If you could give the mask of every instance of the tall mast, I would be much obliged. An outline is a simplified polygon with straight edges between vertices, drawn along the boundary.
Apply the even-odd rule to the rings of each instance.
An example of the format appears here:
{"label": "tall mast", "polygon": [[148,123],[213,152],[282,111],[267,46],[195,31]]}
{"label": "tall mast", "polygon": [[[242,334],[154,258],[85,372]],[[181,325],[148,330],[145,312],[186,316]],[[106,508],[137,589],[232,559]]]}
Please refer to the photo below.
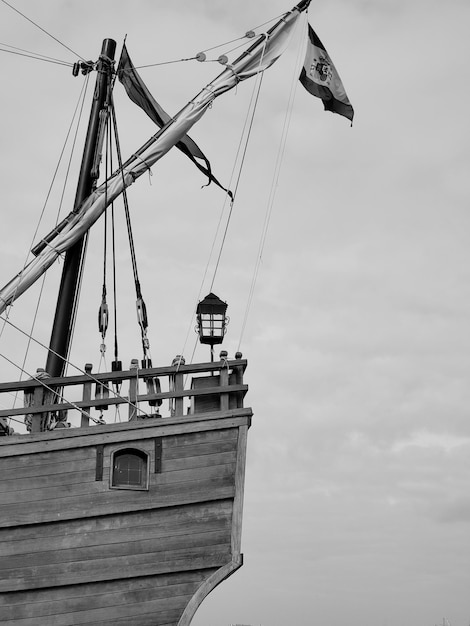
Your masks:
{"label": "tall mast", "polygon": [[[81,204],[91,193],[98,177],[99,155],[104,129],[107,117],[107,103],[112,77],[112,70],[116,45],[115,41],[111,39],[104,39],[100,57],[97,67],[97,76],[90,116],[73,211],[77,211]],[[85,236],[72,246],[66,253],[59,292],[46,365],[46,371],[52,376],[63,376],[65,364],[69,351],[74,318],[78,302],[79,283],[81,266],[85,252]]]}

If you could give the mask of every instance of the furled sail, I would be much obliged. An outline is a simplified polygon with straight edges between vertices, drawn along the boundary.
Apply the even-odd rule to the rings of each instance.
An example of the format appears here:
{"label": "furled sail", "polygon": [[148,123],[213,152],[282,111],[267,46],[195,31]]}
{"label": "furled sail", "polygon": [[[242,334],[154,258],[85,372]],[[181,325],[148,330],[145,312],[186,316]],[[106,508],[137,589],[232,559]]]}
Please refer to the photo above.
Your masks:
{"label": "furled sail", "polygon": [[241,81],[249,78],[270,67],[281,55],[287,47],[299,15],[308,8],[310,0],[303,0],[281,18],[266,34],[260,35],[252,45],[214,80],[210,83],[171,120],[145,144],[117,171],[85,200],[77,212],[71,213],[67,219],[63,228],[51,238],[46,238],[47,243],[34,259],[6,285],[0,291],[0,313],[31,286],[58,258],[86,233],[112,202],[129,186],[180,141],[211,105],[215,98],[236,86]]}

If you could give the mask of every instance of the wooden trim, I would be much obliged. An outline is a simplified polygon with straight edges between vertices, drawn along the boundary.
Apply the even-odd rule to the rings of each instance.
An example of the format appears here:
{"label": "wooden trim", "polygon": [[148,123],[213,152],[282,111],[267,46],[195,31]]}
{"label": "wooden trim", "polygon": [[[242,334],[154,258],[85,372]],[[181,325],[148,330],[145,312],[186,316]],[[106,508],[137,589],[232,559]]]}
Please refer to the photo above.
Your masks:
{"label": "wooden trim", "polygon": [[235,495],[233,509],[231,542],[232,554],[235,558],[241,554],[241,541],[244,494],[245,475],[247,440],[247,434],[249,426],[239,426],[239,437],[237,451],[237,458],[235,474]]}
{"label": "wooden trim", "polygon": [[[229,388],[229,370],[228,365],[221,368],[220,373],[220,388]],[[229,394],[225,391],[222,393],[220,393],[220,410],[229,410]]]}
{"label": "wooden trim", "polygon": [[128,430],[114,432],[96,433],[88,433],[88,436],[70,439],[57,440],[49,442],[42,441],[32,442],[27,446],[23,446],[17,445],[9,450],[2,450],[2,457],[39,453],[50,451],[57,451],[80,447],[84,447],[93,446],[101,443],[106,444],[110,444],[130,441],[135,442],[141,440],[150,439],[156,436],[166,436],[181,435],[223,429],[228,429],[246,424],[248,418],[240,417],[238,418],[227,418],[224,420],[215,420],[211,422],[204,421],[198,424],[196,423],[185,425],[175,425],[162,428],[157,431],[152,429],[134,432],[130,433]]}
{"label": "wooden trim", "polygon": [[[92,382],[120,382],[135,377],[142,379],[148,377],[159,377],[169,376],[179,372],[185,375],[204,372],[217,371],[221,369],[221,362],[208,362],[198,364],[162,367],[143,369],[138,369],[137,374],[134,369],[103,373],[92,373]],[[78,385],[82,385],[90,381],[90,376],[86,375],[80,375],[76,376],[51,378],[47,378],[47,385],[57,387]],[[33,388],[38,386],[38,380],[29,380],[25,381],[17,381],[4,383],[0,383],[0,393],[6,392],[17,391]],[[228,360],[228,364],[229,368],[238,367],[242,367],[244,372],[247,365],[246,359]]]}
{"label": "wooden trim", "polygon": [[33,401],[33,405],[30,407],[25,407],[25,414],[29,413],[33,414],[31,422],[31,431],[33,434],[41,432],[41,420],[43,412],[42,407],[38,412],[34,414],[34,407],[38,407],[42,404],[44,393],[44,387],[39,386],[34,389]]}
{"label": "wooden trim", "polygon": [[[57,564],[43,566],[41,576],[36,576],[32,569],[27,578],[14,577],[9,579],[5,578],[0,580],[0,592],[6,592],[56,587],[88,583],[91,570],[95,581],[107,581],[165,574],[176,572],[215,568],[223,569],[229,558],[224,546],[214,546],[211,554],[207,554],[207,546],[186,549],[180,553],[172,550],[170,554],[152,553],[147,555],[147,559],[142,560],[142,555],[129,555],[126,560],[126,567],[122,567],[122,558],[108,559],[106,565],[102,562],[79,562],[68,569],[64,568],[57,574]],[[216,584],[235,570],[232,569],[222,578]]]}
{"label": "wooden trim", "polygon": [[22,435],[0,438],[1,457],[24,455],[71,448],[91,446],[103,443],[117,443],[121,441],[135,441],[160,436],[166,436],[211,430],[222,429],[241,426],[248,423],[252,413],[251,409],[246,408],[227,411],[202,414],[180,418],[167,418],[151,420],[135,420],[131,422],[86,428],[62,429],[36,435]]}
{"label": "wooden trim", "polygon": [[1,529],[2,539],[0,543],[0,567],[7,568],[7,561],[4,557],[11,555],[31,554],[66,549],[120,542],[124,539],[133,541],[155,537],[164,540],[167,536],[185,535],[197,528],[212,530],[230,529],[233,499],[227,499],[199,502],[178,507],[158,508],[143,511],[137,510],[125,512],[119,511],[105,519],[95,516],[80,519],[56,521],[52,528],[49,524]]}
{"label": "wooden trim", "polygon": [[162,458],[163,438],[161,437],[155,437],[155,448],[154,469],[154,473],[157,474],[162,472]]}
{"label": "wooden trim", "polygon": [[[109,488],[113,489],[141,491],[148,491],[150,483],[150,470],[151,456],[147,450],[135,446],[134,442],[131,442],[115,447],[110,451],[109,458]],[[114,462],[116,454],[121,452],[138,453],[136,456],[145,457],[145,480],[143,484],[137,485],[132,485],[114,484],[113,480],[114,474]]]}
{"label": "wooden trim", "polygon": [[[84,383],[83,385],[83,389],[82,402],[88,402],[91,400],[92,392],[92,380]],[[81,414],[81,427],[89,427],[89,418],[87,414],[89,414],[91,406],[88,404],[82,407],[83,411]],[[91,374],[92,368],[91,364],[87,363],[85,366],[85,371],[87,374]]]}
{"label": "wooden trim", "polygon": [[[204,579],[209,576],[212,570],[203,577],[197,573],[191,572],[177,582],[174,574],[143,580],[139,579],[123,581],[128,584],[110,583],[100,583],[94,589],[87,583],[85,587],[87,594],[83,595],[74,587],[75,593],[70,597],[66,588],[61,589],[63,597],[59,598],[49,592],[47,602],[41,600],[41,592],[34,592],[26,599],[27,605],[21,602],[25,595],[20,591],[20,598],[14,603],[1,605],[0,612],[5,624],[11,626],[17,623],[37,626],[41,624],[49,626],[78,623],[91,625],[138,624],[142,626],[154,626],[158,624],[175,625],[181,614],[187,601]],[[166,617],[170,611],[177,613],[172,621]],[[167,584],[160,584],[161,578],[166,579]],[[153,613],[153,620],[148,619]],[[142,615],[147,616],[143,622]]]}
{"label": "wooden trim", "polygon": [[[137,418],[138,404],[138,384],[139,380],[138,375],[139,370],[138,367],[138,361],[133,360],[134,367],[131,370],[132,374],[129,379],[129,395],[128,399],[129,403],[128,410],[128,421],[131,421]],[[121,398],[114,398],[118,400]]]}
{"label": "wooden trim", "polygon": [[202,481],[193,481],[166,483],[158,486],[149,496],[148,492],[138,491],[110,490],[101,483],[88,483],[91,489],[96,485],[92,492],[73,496],[68,496],[60,498],[60,509],[56,507],[51,509],[49,502],[36,501],[34,508],[28,507],[25,503],[1,505],[0,528],[11,528],[20,525],[31,525],[57,521],[57,512],[60,510],[60,520],[74,520],[87,518],[90,511],[96,516],[157,509],[234,498],[234,491],[233,476],[218,477],[216,471],[214,477],[207,477]]}
{"label": "wooden trim", "polygon": [[[13,409],[4,409],[0,410],[0,417],[5,417],[20,416],[28,413],[37,414],[52,411],[58,411],[70,409],[83,409],[89,411],[90,407],[99,408],[103,408],[116,405],[129,403],[136,404],[153,400],[175,399],[177,405],[176,416],[183,415],[183,401],[185,397],[209,395],[213,394],[218,395],[229,393],[246,394],[248,390],[248,385],[231,385],[225,388],[216,387],[198,390],[178,388],[172,391],[152,394],[136,394],[137,376],[129,381],[131,387],[129,396],[110,397],[91,400],[83,400],[75,402],[65,402],[54,404],[35,405]],[[176,376],[177,385],[182,384],[183,374]],[[129,411],[129,415],[135,415],[136,409],[130,404]],[[41,393],[41,401],[42,399],[42,387],[36,387]],[[181,379],[181,383],[177,382]]]}
{"label": "wooden trim", "polygon": [[95,481],[103,481],[103,465],[104,449],[104,445],[96,445],[96,464]]}
{"label": "wooden trim", "polygon": [[243,558],[241,554],[238,558],[234,559],[229,563],[220,568],[199,587],[187,605],[177,625],[178,626],[189,626],[194,616],[196,611],[202,602],[215,587],[241,567],[243,563]]}

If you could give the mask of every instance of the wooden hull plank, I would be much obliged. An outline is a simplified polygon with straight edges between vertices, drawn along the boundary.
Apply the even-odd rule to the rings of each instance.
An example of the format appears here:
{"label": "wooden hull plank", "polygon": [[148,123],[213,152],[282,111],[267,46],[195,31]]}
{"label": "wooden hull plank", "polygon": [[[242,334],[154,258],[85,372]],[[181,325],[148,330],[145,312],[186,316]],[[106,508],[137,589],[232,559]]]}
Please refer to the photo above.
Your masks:
{"label": "wooden hull plank", "polygon": [[[186,507],[177,507],[159,511],[151,511],[144,513],[123,515],[87,520],[73,526],[67,523],[60,523],[54,526],[54,532],[51,536],[51,527],[47,525],[36,529],[36,537],[30,527],[19,527],[0,543],[0,571],[11,566],[12,561],[5,557],[26,555],[32,559],[47,552],[57,552],[73,550],[103,548],[108,545],[153,540],[164,540],[182,535],[223,530],[231,527],[232,503],[229,499],[204,505],[190,505]],[[46,562],[48,557],[44,555]]]}

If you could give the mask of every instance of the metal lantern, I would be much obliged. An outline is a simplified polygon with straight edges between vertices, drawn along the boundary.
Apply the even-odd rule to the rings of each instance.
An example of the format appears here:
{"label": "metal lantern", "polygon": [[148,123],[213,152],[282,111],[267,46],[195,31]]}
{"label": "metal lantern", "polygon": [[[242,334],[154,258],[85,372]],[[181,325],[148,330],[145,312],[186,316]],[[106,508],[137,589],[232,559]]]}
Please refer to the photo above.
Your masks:
{"label": "metal lantern", "polygon": [[197,326],[196,330],[199,335],[200,343],[211,345],[211,356],[213,361],[213,345],[222,343],[226,330],[226,326],[229,320],[226,316],[227,304],[221,300],[214,294],[211,293],[198,303],[196,312],[197,316]]}

